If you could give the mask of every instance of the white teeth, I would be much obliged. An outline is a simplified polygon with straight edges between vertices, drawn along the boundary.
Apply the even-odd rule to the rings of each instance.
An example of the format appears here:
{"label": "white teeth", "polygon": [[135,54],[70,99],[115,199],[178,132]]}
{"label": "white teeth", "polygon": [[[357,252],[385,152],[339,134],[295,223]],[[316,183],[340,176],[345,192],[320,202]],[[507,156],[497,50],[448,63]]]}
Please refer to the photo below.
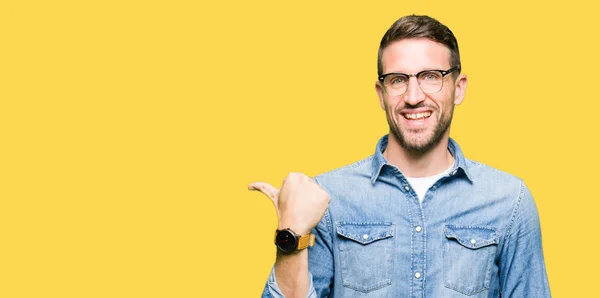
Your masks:
{"label": "white teeth", "polygon": [[409,119],[420,119],[428,117],[431,115],[431,112],[425,112],[423,113],[409,114],[405,114],[405,117]]}

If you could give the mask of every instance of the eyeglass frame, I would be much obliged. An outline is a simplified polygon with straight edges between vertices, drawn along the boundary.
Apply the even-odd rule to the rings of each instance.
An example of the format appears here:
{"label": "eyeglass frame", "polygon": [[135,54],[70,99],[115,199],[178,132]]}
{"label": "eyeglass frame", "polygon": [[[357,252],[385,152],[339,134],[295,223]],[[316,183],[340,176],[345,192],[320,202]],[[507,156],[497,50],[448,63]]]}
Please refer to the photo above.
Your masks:
{"label": "eyeglass frame", "polygon": [[[436,71],[440,72],[442,76],[442,85],[438,91],[431,93],[429,93],[425,92],[421,89],[424,93],[430,94],[434,94],[442,90],[443,88],[443,80],[445,76],[455,71],[460,71],[461,67],[462,66],[456,66],[447,70],[427,69],[419,72],[415,74],[407,74],[403,73],[395,72],[384,74],[379,76],[378,79],[380,81],[386,92],[387,93],[386,87],[384,83],[385,78],[390,75],[403,75],[407,76],[410,81],[411,76],[412,77],[416,77],[419,85],[419,88],[421,88],[420,83],[418,79],[419,75],[425,72]],[[402,93],[395,96],[398,96],[404,94],[408,89],[408,81],[407,83],[407,87],[405,91]]]}

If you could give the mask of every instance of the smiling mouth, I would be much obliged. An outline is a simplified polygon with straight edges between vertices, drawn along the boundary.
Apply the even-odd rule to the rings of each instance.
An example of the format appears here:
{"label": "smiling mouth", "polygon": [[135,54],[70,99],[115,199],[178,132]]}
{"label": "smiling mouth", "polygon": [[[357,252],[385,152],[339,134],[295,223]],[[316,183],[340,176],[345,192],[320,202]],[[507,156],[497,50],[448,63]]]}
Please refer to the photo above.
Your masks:
{"label": "smiling mouth", "polygon": [[411,120],[422,120],[430,117],[431,116],[431,112],[424,112],[422,113],[414,113],[410,114],[408,113],[402,114],[406,119]]}

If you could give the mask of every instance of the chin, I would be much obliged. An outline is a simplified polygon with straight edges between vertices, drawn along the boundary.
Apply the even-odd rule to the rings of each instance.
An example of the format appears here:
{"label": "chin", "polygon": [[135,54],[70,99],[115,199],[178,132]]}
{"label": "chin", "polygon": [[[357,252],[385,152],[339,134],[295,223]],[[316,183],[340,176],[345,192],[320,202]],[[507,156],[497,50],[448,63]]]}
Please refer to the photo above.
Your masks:
{"label": "chin", "polygon": [[403,144],[403,148],[404,147],[408,150],[414,152],[426,152],[435,147],[435,143],[429,141],[427,142],[407,142]]}
{"label": "chin", "polygon": [[424,153],[429,151],[433,148],[438,144],[440,140],[435,138],[435,134],[429,131],[419,132],[414,132],[408,133],[405,131],[401,131],[399,135],[396,133],[396,138],[398,139],[401,146],[407,150],[413,152],[420,153]]}

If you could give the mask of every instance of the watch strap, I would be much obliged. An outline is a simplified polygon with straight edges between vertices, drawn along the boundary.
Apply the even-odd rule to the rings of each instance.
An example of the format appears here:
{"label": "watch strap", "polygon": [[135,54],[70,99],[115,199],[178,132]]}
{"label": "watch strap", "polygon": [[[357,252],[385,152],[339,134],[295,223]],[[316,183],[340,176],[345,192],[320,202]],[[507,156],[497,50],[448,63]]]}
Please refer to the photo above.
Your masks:
{"label": "watch strap", "polygon": [[296,249],[297,251],[305,249],[309,246],[314,246],[315,240],[316,238],[314,234],[310,233],[306,235],[300,237],[298,241],[298,245]]}

